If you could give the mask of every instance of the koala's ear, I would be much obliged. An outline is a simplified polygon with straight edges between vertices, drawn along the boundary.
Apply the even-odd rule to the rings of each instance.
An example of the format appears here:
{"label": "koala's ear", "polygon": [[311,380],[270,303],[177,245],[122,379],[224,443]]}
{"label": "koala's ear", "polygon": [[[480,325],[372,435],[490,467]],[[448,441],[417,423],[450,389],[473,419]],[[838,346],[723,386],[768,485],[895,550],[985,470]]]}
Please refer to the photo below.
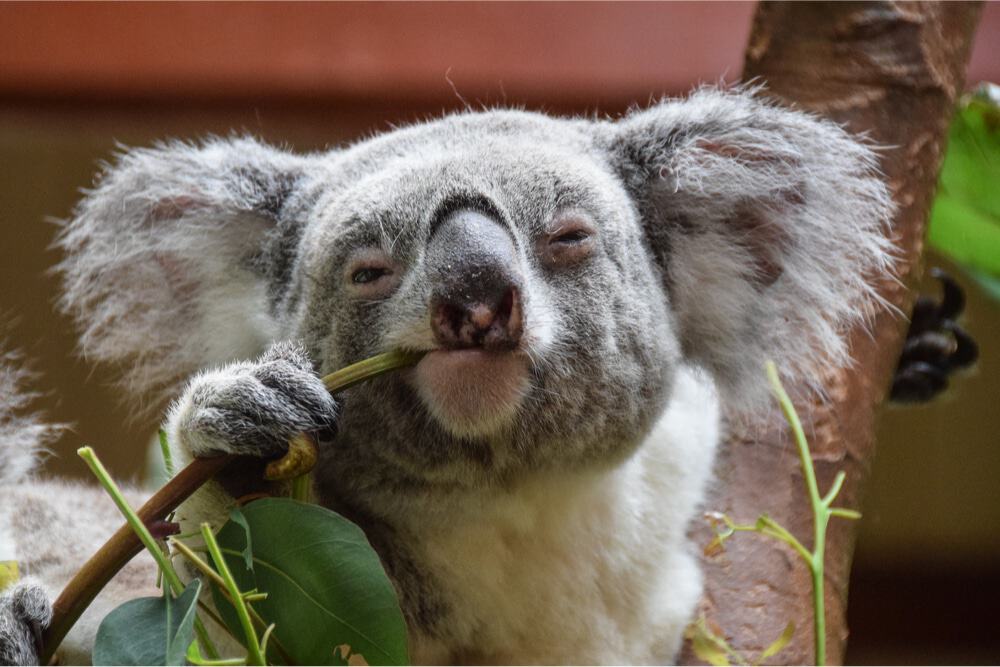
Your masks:
{"label": "koala's ear", "polygon": [[118,364],[131,391],[152,399],[150,409],[157,409],[178,383],[199,367],[257,353],[281,328],[280,308],[300,234],[300,198],[309,158],[292,155],[247,138],[213,139],[199,145],[172,143],[125,151],[104,172],[65,224],[56,243],[66,254],[58,268],[65,285],[60,307],[74,318],[81,331],[81,351],[90,359]]}
{"label": "koala's ear", "polygon": [[607,146],[616,169],[634,198],[651,251],[661,270],[686,356],[714,374],[730,406],[745,412],[760,409],[769,399],[763,364],[772,358],[784,374],[817,387],[823,367],[849,362],[846,335],[852,325],[869,317],[881,304],[872,282],[892,267],[892,245],[888,235],[894,205],[879,175],[875,153],[835,124],[759,100],[752,90],[701,89],[684,101],[667,101],[646,110],[635,112],[607,128]]}

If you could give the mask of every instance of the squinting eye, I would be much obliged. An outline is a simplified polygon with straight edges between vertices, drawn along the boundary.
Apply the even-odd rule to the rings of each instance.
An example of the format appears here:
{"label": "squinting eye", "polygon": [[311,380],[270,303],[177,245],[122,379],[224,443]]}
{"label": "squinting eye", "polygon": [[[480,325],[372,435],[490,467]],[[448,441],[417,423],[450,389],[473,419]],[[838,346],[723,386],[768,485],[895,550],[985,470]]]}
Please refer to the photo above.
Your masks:
{"label": "squinting eye", "polygon": [[557,236],[551,239],[549,243],[556,244],[566,244],[577,243],[588,239],[590,235],[583,230],[576,229]]}
{"label": "squinting eye", "polygon": [[543,264],[550,268],[569,266],[585,260],[592,255],[596,247],[597,231],[590,217],[581,213],[568,212],[560,214],[552,221],[549,232],[538,239],[537,252]]}
{"label": "squinting eye", "polygon": [[361,284],[373,282],[384,276],[388,275],[390,271],[384,268],[362,268],[355,271],[352,275],[352,282],[356,284]]}

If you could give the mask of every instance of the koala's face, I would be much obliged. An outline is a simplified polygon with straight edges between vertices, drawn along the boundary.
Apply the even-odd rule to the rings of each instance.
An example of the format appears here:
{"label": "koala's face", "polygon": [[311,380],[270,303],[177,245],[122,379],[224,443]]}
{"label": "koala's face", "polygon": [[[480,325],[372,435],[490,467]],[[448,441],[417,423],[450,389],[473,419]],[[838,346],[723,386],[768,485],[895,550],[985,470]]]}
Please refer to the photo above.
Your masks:
{"label": "koala's face", "polygon": [[359,145],[329,165],[330,180],[317,186],[290,306],[298,313],[295,335],[305,342],[326,372],[391,348],[428,352],[416,367],[351,390],[346,396],[338,438],[367,448],[418,478],[505,474],[528,467],[623,456],[635,446],[663,407],[679,352],[658,270],[646,250],[636,207],[583,126],[524,113],[504,112],[454,117]]}

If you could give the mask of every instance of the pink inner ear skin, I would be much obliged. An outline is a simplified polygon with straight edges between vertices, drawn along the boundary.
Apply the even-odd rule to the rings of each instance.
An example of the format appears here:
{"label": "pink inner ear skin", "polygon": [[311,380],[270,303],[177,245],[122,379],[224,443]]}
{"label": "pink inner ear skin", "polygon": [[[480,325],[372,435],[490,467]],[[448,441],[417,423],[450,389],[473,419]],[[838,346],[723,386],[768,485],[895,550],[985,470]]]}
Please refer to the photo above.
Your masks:
{"label": "pink inner ear skin", "polygon": [[182,217],[186,214],[195,209],[204,208],[208,206],[207,202],[191,196],[179,196],[160,200],[153,205],[146,218],[146,222],[157,222],[165,220],[174,220]]}
{"label": "pink inner ear skin", "polygon": [[741,162],[753,164],[765,164],[783,161],[788,162],[788,158],[780,158],[770,153],[749,149],[745,146],[721,143],[707,139],[700,139],[695,142],[696,147],[723,157],[730,158]]}
{"label": "pink inner ear skin", "polygon": [[200,285],[194,278],[191,271],[185,267],[184,263],[175,256],[164,253],[156,253],[154,257],[156,262],[163,271],[163,284],[170,290],[171,298],[175,304],[187,305],[193,303],[198,293]]}
{"label": "pink inner ear skin", "polygon": [[756,284],[761,287],[769,287],[780,278],[783,272],[783,266],[780,258],[787,248],[791,241],[786,231],[766,218],[766,214],[748,206],[734,216],[730,223],[735,229],[738,243],[750,253],[754,263]]}

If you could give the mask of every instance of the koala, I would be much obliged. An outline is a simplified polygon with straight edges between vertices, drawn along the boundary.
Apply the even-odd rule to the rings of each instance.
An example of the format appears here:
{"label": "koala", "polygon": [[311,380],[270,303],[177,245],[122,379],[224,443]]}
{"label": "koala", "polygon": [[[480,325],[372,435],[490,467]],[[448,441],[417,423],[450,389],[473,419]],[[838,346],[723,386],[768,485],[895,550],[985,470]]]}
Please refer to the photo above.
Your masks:
{"label": "koala", "polygon": [[[361,525],[394,582],[407,623],[414,663],[660,663],[674,660],[702,589],[696,548],[685,535],[711,481],[715,451],[728,423],[757,419],[771,410],[763,362],[773,358],[784,377],[819,392],[822,369],[850,363],[846,333],[882,307],[872,281],[892,267],[891,202],[872,148],[831,122],[769,102],[757,88],[704,89],[611,119],[560,118],[519,110],[461,112],[320,153],[298,154],[244,136],[123,151],[89,191],[61,232],[63,307],[79,324],[84,355],[120,367],[127,395],[153,412],[171,403],[165,428],[180,460],[226,452],[256,457],[203,487],[177,511],[183,529],[224,520],[236,497],[256,491],[283,492],[262,481],[260,462],[281,454],[294,433],[312,431],[322,446],[313,481],[317,500]],[[391,348],[426,353],[417,365],[329,396],[318,377]]]}
{"label": "koala", "polygon": [[[58,435],[58,427],[49,425],[43,417],[28,410],[35,395],[25,387],[31,376],[22,365],[22,359],[16,353],[0,351],[0,484],[6,500],[7,492],[14,484],[30,476],[37,466],[44,446]],[[51,618],[51,606],[39,582],[29,579],[13,586],[7,591],[0,589],[0,664],[30,664],[37,649],[37,637]],[[1,576],[8,570],[2,569],[17,561],[17,543],[8,524],[7,514],[10,510],[5,508],[4,516],[0,518],[0,571]]]}
{"label": "koala", "polygon": [[[39,393],[29,388],[37,379],[21,353],[0,351],[0,484],[2,503],[0,511],[0,569],[16,562],[21,578],[6,589],[0,575],[0,665],[37,665],[42,631],[53,616],[51,600],[73,576],[81,564],[97,550],[122,521],[119,514],[98,486],[38,477],[38,468],[50,445],[67,431],[69,425],[54,423],[32,407]],[[142,595],[157,595],[155,562],[143,553],[127,565],[92,604],[92,608],[71,631],[60,653],[62,664],[89,664],[91,648],[99,621],[123,600]],[[138,506],[146,495],[127,484],[124,490],[130,502]]]}

